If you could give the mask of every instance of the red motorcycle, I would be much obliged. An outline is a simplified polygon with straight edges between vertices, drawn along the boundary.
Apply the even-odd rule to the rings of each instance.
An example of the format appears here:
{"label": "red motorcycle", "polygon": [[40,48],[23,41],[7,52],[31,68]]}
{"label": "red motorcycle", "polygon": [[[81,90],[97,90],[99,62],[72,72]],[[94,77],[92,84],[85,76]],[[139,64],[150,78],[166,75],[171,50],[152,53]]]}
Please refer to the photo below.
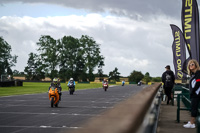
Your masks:
{"label": "red motorcycle", "polygon": [[108,82],[104,82],[103,84],[103,88],[106,92],[108,88]]}

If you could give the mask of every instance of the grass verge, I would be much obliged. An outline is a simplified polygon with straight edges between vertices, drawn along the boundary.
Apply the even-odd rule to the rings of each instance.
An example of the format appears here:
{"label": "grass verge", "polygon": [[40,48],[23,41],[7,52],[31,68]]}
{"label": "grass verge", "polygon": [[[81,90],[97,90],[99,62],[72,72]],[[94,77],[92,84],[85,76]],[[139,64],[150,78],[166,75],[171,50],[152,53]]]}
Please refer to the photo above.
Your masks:
{"label": "grass verge", "polygon": [[[50,85],[50,83],[36,82],[23,82],[23,86],[11,87],[0,87],[0,96],[4,96],[17,95],[27,94],[42,93],[47,92]],[[102,84],[101,83],[98,83],[94,84],[76,84],[76,90],[83,89],[89,89],[102,87]],[[67,84],[65,83],[61,83],[62,88],[63,90],[61,91],[67,91],[68,89]]]}

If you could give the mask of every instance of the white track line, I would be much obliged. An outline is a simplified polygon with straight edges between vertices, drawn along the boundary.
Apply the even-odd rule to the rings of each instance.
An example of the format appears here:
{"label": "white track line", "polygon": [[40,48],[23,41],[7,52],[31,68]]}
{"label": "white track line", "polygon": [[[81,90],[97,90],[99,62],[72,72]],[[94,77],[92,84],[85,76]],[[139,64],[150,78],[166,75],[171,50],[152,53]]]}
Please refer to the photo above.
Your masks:
{"label": "white track line", "polygon": [[36,126],[12,126],[4,125],[0,125],[0,127],[4,127],[15,128],[67,128],[74,129],[83,128],[81,127],[72,127],[64,126],[64,125],[60,127],[55,127],[46,125]]}
{"label": "white track line", "polygon": [[101,116],[97,114],[83,114],[69,113],[38,113],[24,112],[0,112],[0,114],[13,114],[26,115],[24,114],[29,115],[61,115],[59,116],[63,115],[78,116]]}

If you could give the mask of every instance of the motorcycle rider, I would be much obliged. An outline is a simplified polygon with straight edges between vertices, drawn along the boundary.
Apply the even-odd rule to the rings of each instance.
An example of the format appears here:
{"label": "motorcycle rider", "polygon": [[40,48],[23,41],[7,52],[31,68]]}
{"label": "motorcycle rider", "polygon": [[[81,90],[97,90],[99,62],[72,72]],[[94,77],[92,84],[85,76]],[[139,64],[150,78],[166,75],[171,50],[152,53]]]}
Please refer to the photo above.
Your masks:
{"label": "motorcycle rider", "polygon": [[105,78],[102,82],[102,86],[105,82],[105,84],[108,84],[108,82]]}
{"label": "motorcycle rider", "polygon": [[67,85],[68,85],[69,88],[69,84],[72,83],[74,87],[73,86],[75,92],[75,82],[72,77],[71,79],[70,77],[70,79]]}
{"label": "motorcycle rider", "polygon": [[58,89],[59,97],[60,102],[61,100],[62,91],[61,93],[62,89],[62,88],[60,84],[60,79],[58,78],[54,78],[53,81],[50,86],[49,89],[52,87],[54,87]]}
{"label": "motorcycle rider", "polygon": [[122,86],[126,85],[125,84],[125,80],[122,81]]}
{"label": "motorcycle rider", "polygon": [[139,81],[137,85],[140,86],[141,86],[142,82],[143,81]]}

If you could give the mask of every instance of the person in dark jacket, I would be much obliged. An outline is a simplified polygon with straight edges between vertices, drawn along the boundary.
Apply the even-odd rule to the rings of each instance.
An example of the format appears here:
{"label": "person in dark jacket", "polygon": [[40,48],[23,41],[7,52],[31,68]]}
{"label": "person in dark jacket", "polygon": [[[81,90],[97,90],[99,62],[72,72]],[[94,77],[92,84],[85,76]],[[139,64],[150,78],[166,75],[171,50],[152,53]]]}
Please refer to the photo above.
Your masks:
{"label": "person in dark jacket", "polygon": [[171,93],[172,90],[175,82],[175,79],[174,72],[171,70],[169,65],[168,65],[164,68],[166,68],[166,70],[162,75],[162,82],[164,83],[163,88],[164,86],[165,94],[167,95],[168,99],[167,98],[167,103],[168,105],[171,101],[172,100]]}
{"label": "person in dark jacket", "polygon": [[198,114],[198,108],[200,97],[200,68],[198,62],[195,60],[193,59],[189,61],[187,67],[188,75],[190,75],[189,87],[190,91],[191,107],[191,118],[189,122],[187,124],[183,125],[183,127],[188,128],[195,128],[195,121]]}

